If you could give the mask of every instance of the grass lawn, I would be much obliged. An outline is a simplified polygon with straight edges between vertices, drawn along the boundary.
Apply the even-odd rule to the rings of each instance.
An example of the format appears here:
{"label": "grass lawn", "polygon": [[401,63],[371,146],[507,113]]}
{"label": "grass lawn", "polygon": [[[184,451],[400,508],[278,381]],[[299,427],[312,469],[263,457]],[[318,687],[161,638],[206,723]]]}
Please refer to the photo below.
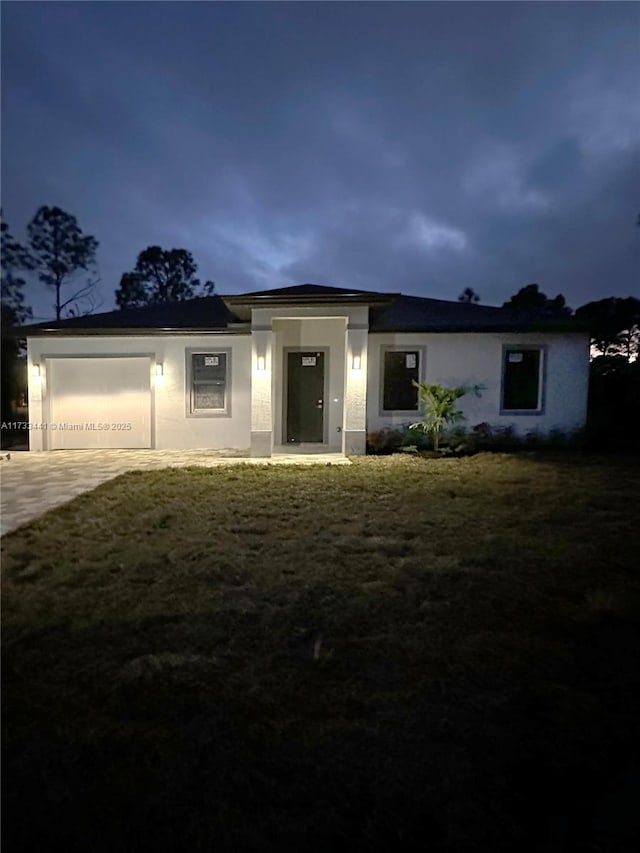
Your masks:
{"label": "grass lawn", "polygon": [[486,454],[464,459],[430,460],[400,456],[358,459],[352,467],[234,467],[125,474],[3,539],[4,851],[95,853],[153,850],[222,853],[330,850],[341,842],[353,851],[474,851],[616,853],[633,849],[640,761],[640,466],[637,458]]}

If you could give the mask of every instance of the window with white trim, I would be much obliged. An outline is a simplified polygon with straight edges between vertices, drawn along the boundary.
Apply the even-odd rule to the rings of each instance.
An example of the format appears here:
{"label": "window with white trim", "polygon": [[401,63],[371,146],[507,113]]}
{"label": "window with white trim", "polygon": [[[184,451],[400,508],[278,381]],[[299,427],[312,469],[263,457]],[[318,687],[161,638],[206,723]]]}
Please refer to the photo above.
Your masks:
{"label": "window with white trim", "polygon": [[539,412],[542,408],[542,389],[543,349],[539,347],[505,347],[503,354],[501,409],[505,411],[528,412]]}
{"label": "window with white trim", "polygon": [[230,355],[229,351],[190,351],[188,355],[189,393],[189,410],[191,414],[212,415],[228,414],[229,408],[229,369]]}
{"label": "window with white trim", "polygon": [[381,407],[383,412],[417,412],[419,407],[418,398],[418,389],[413,383],[419,381],[421,365],[420,363],[421,353],[420,349],[394,349],[388,348],[382,350],[382,396]]}

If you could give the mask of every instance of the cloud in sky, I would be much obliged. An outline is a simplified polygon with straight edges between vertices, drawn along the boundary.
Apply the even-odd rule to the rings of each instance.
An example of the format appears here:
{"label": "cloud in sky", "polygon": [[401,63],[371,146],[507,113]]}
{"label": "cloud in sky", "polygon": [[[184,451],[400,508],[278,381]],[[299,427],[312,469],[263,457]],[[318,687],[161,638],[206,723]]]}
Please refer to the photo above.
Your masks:
{"label": "cloud in sky", "polygon": [[[638,213],[640,114],[638,106],[640,6],[626,3],[518,4],[373,4],[7,3],[2,6],[3,209],[17,237],[41,204],[58,205],[77,216],[81,226],[99,240],[104,309],[110,308],[121,273],[132,268],[138,253],[151,243],[192,250],[202,279],[214,279],[223,293],[311,281],[454,299],[469,285],[488,303],[500,304],[523,285],[535,280],[550,296],[562,291],[572,306],[605,296],[639,293],[640,229],[634,226]],[[35,285],[29,296],[39,315],[50,315],[49,300]]]}

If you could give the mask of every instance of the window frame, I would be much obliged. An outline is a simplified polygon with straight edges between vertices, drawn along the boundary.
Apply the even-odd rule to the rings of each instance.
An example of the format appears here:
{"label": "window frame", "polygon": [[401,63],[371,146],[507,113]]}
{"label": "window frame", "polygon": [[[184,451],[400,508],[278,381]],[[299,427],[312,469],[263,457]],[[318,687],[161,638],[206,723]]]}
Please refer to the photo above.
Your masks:
{"label": "window frame", "polygon": [[[186,381],[185,394],[186,414],[187,418],[208,418],[231,417],[231,383],[232,373],[231,369],[232,351],[231,347],[195,347],[185,349],[186,371]],[[225,385],[225,406],[220,409],[200,409],[194,408],[193,358],[196,354],[209,356],[222,355],[226,356]]]}
{"label": "window frame", "polygon": [[418,396],[416,409],[388,409],[384,408],[384,395],[385,370],[386,352],[418,353],[418,382],[424,382],[426,359],[426,346],[407,344],[403,345],[397,344],[380,344],[379,392],[379,415],[382,417],[402,416],[413,417],[418,417],[420,413],[420,401]]}
{"label": "window frame", "polygon": [[[547,352],[547,346],[542,344],[525,344],[509,343],[502,346],[500,398],[500,414],[514,416],[539,416],[545,414],[546,398]],[[507,359],[510,351],[537,351],[539,355],[538,380],[538,394],[537,407],[529,409],[515,408],[505,408],[504,403],[506,383]]]}

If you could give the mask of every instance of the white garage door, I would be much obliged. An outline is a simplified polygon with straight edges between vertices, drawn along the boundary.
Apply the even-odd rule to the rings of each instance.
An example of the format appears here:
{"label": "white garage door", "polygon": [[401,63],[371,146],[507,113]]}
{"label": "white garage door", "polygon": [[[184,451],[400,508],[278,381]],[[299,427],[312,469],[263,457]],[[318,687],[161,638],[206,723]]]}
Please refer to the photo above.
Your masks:
{"label": "white garage door", "polygon": [[150,359],[146,357],[93,357],[66,357],[46,359],[46,377],[48,408],[47,447],[53,449],[118,448],[151,448],[151,408]]}

